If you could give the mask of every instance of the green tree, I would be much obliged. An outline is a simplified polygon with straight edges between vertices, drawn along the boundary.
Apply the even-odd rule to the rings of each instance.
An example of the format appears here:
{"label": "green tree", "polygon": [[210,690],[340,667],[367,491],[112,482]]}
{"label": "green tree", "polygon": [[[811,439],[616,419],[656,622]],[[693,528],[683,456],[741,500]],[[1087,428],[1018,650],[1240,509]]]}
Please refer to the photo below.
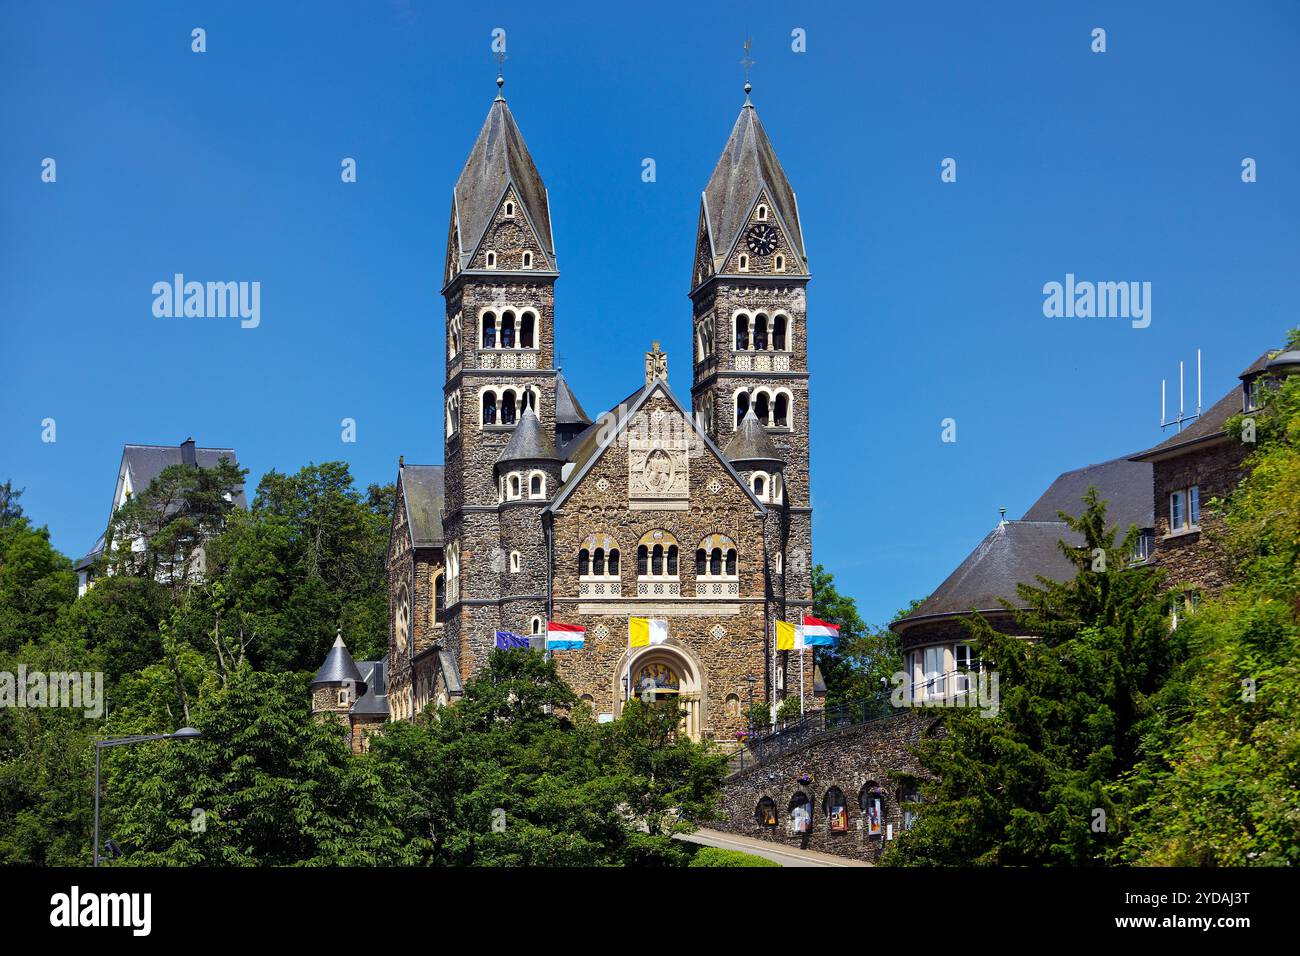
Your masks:
{"label": "green tree", "polygon": [[827,689],[826,707],[855,702],[880,695],[894,673],[902,669],[902,660],[897,636],[887,627],[869,628],[859,615],[854,599],[840,594],[834,584],[833,575],[820,564],[813,567],[813,617],[839,625],[839,644],[835,649],[817,648],[815,657]]}
{"label": "green tree", "polygon": [[[1123,838],[1131,816],[1129,800],[1109,785],[1137,763],[1144,736],[1154,718],[1153,701],[1182,652],[1182,640],[1170,636],[1158,574],[1149,569],[1127,567],[1136,528],[1117,544],[1115,531],[1105,531],[1105,503],[1089,488],[1081,517],[1061,516],[1084,544],[1059,546],[1078,571],[1062,583],[1039,577],[1037,586],[1022,583],[1017,590],[1029,609],[1016,613],[1016,632],[1043,636],[1037,645],[994,631],[980,615],[967,622],[985,663],[999,674],[999,710],[991,718],[974,709],[942,710],[947,735],[923,742],[917,751],[924,768],[938,779],[921,787],[927,802],[914,829],[888,852],[886,862],[917,865],[1086,865],[1104,862]],[[1104,566],[1094,563],[1099,548],[1106,555]]]}
{"label": "green tree", "polygon": [[426,862],[445,865],[561,866],[612,865],[683,865],[688,851],[670,836],[715,813],[726,759],[677,733],[679,715],[674,705],[631,703],[617,722],[597,724],[557,675],[555,663],[529,651],[496,651],[479,674],[465,686],[465,697],[456,706],[428,713],[415,722],[394,724],[372,743],[371,757],[384,767],[383,776],[399,785],[412,840],[428,841]]}
{"label": "green tree", "polygon": [[14,651],[30,642],[38,642],[51,631],[61,610],[72,603],[76,595],[76,577],[69,560],[50,545],[48,528],[33,528],[26,517],[20,516],[0,527],[0,651]]}
{"label": "green tree", "polygon": [[387,647],[387,572],[385,564],[393,497],[392,486],[371,486],[364,497],[355,487],[346,462],[330,462],[306,467],[291,476],[272,471],[261,480],[251,511],[232,515],[227,529],[209,548],[209,583],[221,583],[220,593],[210,587],[196,606],[188,638],[215,653],[216,635],[246,649],[247,657],[256,667],[275,670],[313,670],[321,663],[340,626],[358,660],[383,656]]}
{"label": "green tree", "polygon": [[[212,679],[205,683],[192,711],[192,721],[205,735],[199,741],[149,743],[106,751],[108,777],[104,833],[113,837],[124,850],[123,865],[398,865],[416,862],[423,847],[406,836],[398,816],[401,808],[369,759],[353,758],[344,746],[341,726],[314,721],[309,714],[307,679],[301,675],[259,673],[245,666],[234,673],[224,688]],[[123,717],[114,721],[114,732],[157,731],[157,723],[145,727]]]}
{"label": "green tree", "polygon": [[[1256,421],[1256,448],[1247,461],[1248,474],[1227,501],[1210,504],[1225,516],[1223,542],[1239,567],[1236,583],[1181,620],[1177,632],[1190,651],[1160,702],[1160,719],[1145,739],[1145,761],[1116,786],[1143,797],[1135,824],[1122,847],[1122,858],[1149,865],[1295,865],[1300,862],[1300,821],[1295,796],[1300,790],[1300,623],[1300,377],[1291,377],[1280,388],[1265,390],[1265,412],[1250,416]],[[1240,417],[1227,422],[1227,433],[1238,439],[1244,434]],[[1293,331],[1289,347],[1300,347],[1300,335]]]}

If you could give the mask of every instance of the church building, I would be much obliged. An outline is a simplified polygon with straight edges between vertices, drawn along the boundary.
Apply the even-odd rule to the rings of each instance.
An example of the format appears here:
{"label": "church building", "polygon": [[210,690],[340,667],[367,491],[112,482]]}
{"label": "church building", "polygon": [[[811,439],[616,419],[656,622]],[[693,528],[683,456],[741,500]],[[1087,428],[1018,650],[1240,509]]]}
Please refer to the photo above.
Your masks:
{"label": "church building", "polygon": [[[681,342],[690,336],[694,378],[688,402],[668,388],[666,351],[654,342],[624,401],[592,418],[556,365],[556,343],[568,330],[555,294],[559,270],[548,191],[503,95],[497,94],[454,187],[442,279],[445,305],[444,465],[399,464],[395,515],[387,558],[390,584],[390,642],[384,672],[389,720],[410,719],[429,705],[452,705],[495,646],[497,631],[541,638],[549,620],[586,628],[584,647],[552,651],[562,675],[600,719],[615,719],[627,699],[649,685],[683,705],[685,731],[697,739],[727,739],[747,726],[746,708],[802,692],[811,707],[815,682],[811,659],[772,647],[775,621],[798,622],[811,608],[811,529],[806,287],[810,277],[796,198],[745,86],[746,99],[701,198],[689,289],[691,312],[680,319]],[[629,648],[629,618],[666,621],[667,639],[646,647]]]}

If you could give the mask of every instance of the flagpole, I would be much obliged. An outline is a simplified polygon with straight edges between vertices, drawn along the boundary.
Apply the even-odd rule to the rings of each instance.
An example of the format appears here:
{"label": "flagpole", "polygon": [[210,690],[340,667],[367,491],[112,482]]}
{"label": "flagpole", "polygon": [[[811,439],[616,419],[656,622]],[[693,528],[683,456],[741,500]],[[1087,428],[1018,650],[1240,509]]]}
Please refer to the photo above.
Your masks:
{"label": "flagpole", "polygon": [[804,649],[801,643],[800,650],[800,696],[801,716],[804,716],[804,668],[803,653]]}

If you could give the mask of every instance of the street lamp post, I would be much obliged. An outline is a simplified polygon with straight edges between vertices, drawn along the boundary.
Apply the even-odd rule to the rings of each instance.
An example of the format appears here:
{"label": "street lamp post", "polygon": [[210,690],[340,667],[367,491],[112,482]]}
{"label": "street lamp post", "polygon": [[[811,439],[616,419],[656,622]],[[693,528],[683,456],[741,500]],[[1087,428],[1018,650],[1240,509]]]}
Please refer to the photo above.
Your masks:
{"label": "street lamp post", "polygon": [[191,727],[185,727],[171,734],[135,735],[113,738],[106,738],[94,741],[95,749],[94,833],[93,866],[98,867],[100,858],[100,840],[99,827],[101,786],[100,782],[101,750],[107,747],[120,746],[160,740],[190,740],[202,738],[201,732]]}

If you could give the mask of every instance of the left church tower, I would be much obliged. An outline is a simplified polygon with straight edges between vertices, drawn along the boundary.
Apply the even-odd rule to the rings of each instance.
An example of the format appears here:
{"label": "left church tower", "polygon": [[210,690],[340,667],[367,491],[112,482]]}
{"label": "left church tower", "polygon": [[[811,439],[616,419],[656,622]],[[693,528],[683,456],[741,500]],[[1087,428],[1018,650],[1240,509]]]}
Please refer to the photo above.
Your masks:
{"label": "left church tower", "polygon": [[524,419],[527,431],[554,436],[556,408],[554,289],[558,275],[547,191],[503,95],[499,91],[454,187],[444,270],[446,377],[444,389],[445,494],[442,518],[446,565],[445,645],[456,654],[456,666],[464,679],[479,669],[492,647],[496,629],[529,634],[545,616],[546,549],[540,514],[559,482],[552,463],[519,459],[519,439],[506,451]]}

